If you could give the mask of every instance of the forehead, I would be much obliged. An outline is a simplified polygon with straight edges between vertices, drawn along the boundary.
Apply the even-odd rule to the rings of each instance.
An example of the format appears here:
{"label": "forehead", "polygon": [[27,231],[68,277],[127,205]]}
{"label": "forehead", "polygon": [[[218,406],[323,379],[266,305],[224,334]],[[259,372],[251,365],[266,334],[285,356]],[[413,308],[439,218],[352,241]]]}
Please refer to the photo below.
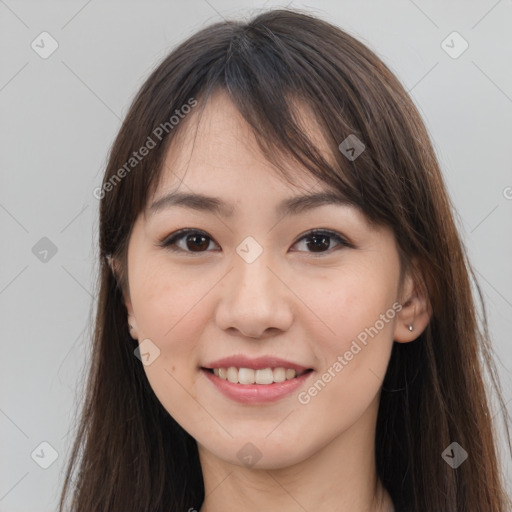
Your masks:
{"label": "forehead", "polygon": [[[245,120],[224,91],[217,91],[208,100],[202,109],[197,109],[182,120],[183,124],[170,142],[157,186],[149,204],[166,191],[189,187],[195,190],[207,188],[221,190],[233,189],[237,188],[262,193],[261,186],[265,187],[267,191],[288,190],[307,190],[324,191],[328,189],[326,184],[322,183],[314,176],[289,156],[279,155],[279,160],[291,178],[292,184],[278,173],[274,164],[268,161],[259,146],[252,128]],[[316,122],[306,106],[295,103],[294,114],[307,132],[309,138],[327,159],[331,158],[328,146]]]}
{"label": "forehead", "polygon": [[[363,213],[342,191],[327,185],[290,157],[283,155],[280,161],[290,179],[286,179],[262,152],[251,127],[225,95],[218,95],[206,103],[203,113],[187,119],[170,143],[157,187],[148,202],[143,216],[148,220],[157,214],[169,210],[208,213],[224,219],[236,220],[240,217],[260,218],[272,222],[283,217],[312,213],[316,207],[331,206],[343,207],[344,219],[353,218],[373,229]],[[307,136],[329,161],[328,147],[318,126],[311,122],[308,110],[299,110],[296,114],[308,131]]]}

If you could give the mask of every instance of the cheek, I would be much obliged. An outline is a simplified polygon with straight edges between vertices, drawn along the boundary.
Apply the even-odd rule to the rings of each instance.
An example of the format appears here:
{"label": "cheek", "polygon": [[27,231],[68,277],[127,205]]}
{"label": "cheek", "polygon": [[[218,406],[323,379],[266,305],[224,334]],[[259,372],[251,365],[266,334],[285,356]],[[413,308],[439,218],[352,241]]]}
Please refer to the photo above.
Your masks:
{"label": "cheek", "polygon": [[[393,299],[380,290],[345,286],[319,309],[319,315],[335,334],[333,334],[322,323],[310,336],[316,336],[314,350],[319,363],[316,377],[300,393],[297,398],[306,417],[315,417],[315,428],[331,438],[348,429],[367,413],[372,414],[371,404],[378,400],[378,396],[389,360],[393,342],[392,336],[395,312],[391,307]],[[388,322],[381,320],[381,313]]]}
{"label": "cheek", "polygon": [[[366,328],[373,326],[380,316],[390,309],[396,299],[396,281],[394,268],[374,265],[368,266],[353,267],[346,271],[333,272],[320,279],[316,276],[314,281],[309,281],[305,279],[298,281],[301,285],[297,293],[308,307],[311,313],[310,317],[316,317],[324,327],[325,333],[330,333],[334,346],[343,346],[344,341],[357,335]],[[389,330],[389,323],[386,327],[381,330]]]}
{"label": "cheek", "polygon": [[198,271],[177,272],[163,265],[146,266],[145,270],[138,274],[134,273],[131,280],[132,302],[136,315],[140,340],[149,338],[161,351],[152,364],[144,367],[149,383],[162,405],[178,422],[189,417],[201,417],[204,412],[199,405],[194,382],[197,377],[194,372],[199,364],[198,342],[201,338],[208,316],[204,310],[206,296],[212,285],[199,277]]}
{"label": "cheek", "polygon": [[[318,326],[309,334],[315,341],[315,350],[323,372],[331,372],[324,378],[338,384],[329,384],[329,387],[339,389],[343,394],[359,396],[365,393],[365,389],[374,392],[384,376],[391,352],[396,312],[392,307],[396,298],[395,268],[376,266],[370,267],[352,268],[350,273],[339,273],[335,280],[331,279],[316,283],[316,287],[303,287],[309,289],[306,302],[314,315],[308,314]],[[320,324],[315,317],[321,320]]]}
{"label": "cheek", "polygon": [[208,290],[213,285],[198,276],[196,272],[176,272],[162,266],[150,268],[148,264],[142,273],[133,274],[130,284],[132,295],[132,303],[136,316],[140,340],[150,339],[159,349],[159,354],[152,364],[144,367],[148,379],[152,388],[162,404],[176,418],[181,418],[191,414],[201,416],[201,409],[194,410],[197,398],[194,382],[198,375],[195,370],[199,365],[200,352],[198,344],[208,318],[205,308]]}
{"label": "cheek", "polygon": [[136,314],[140,335],[146,337],[157,340],[165,344],[169,341],[182,345],[179,341],[187,332],[187,339],[193,339],[194,331],[199,324],[197,318],[201,310],[201,303],[211,287],[201,276],[199,268],[195,269],[191,268],[178,271],[169,266],[163,265],[157,262],[150,267],[149,264],[140,275],[134,274],[130,282],[132,297],[132,303]]}

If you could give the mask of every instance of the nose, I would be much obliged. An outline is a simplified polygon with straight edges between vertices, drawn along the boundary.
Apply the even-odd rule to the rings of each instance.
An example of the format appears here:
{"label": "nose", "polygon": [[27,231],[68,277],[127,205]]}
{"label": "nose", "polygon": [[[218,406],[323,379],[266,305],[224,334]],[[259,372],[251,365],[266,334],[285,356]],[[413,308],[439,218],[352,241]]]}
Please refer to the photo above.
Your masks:
{"label": "nose", "polygon": [[265,256],[266,250],[254,261],[249,263],[237,255],[233,260],[234,267],[227,275],[223,284],[220,288],[219,300],[215,313],[215,320],[220,329],[230,331],[237,331],[244,336],[254,338],[263,338],[289,329],[293,321],[293,294],[285,277],[277,271],[274,264]]}

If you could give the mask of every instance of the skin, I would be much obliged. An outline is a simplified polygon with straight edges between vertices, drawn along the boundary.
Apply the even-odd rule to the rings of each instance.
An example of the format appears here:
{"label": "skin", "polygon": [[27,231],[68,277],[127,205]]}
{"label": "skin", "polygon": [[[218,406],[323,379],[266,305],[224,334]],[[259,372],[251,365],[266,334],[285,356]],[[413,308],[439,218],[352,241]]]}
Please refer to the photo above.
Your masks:
{"label": "skin", "polygon": [[[400,287],[400,265],[394,235],[388,228],[373,228],[355,207],[327,204],[296,216],[277,217],[274,208],[283,199],[328,188],[289,161],[298,179],[295,186],[284,181],[261,153],[249,127],[223,92],[211,97],[199,123],[196,114],[191,114],[167,154],[161,182],[148,205],[169,191],[198,192],[219,197],[233,205],[233,217],[174,206],[150,215],[149,209],[136,220],[128,247],[128,291],[124,294],[132,336],[140,341],[148,339],[161,350],[159,356],[144,368],[153,390],[167,411],[197,440],[204,480],[206,497],[200,512],[278,510],[282,512],[317,510],[337,512],[393,511],[392,501],[378,479],[375,464],[374,441],[380,391],[394,342],[410,342],[417,338],[430,320],[425,299],[418,294],[411,275],[406,274]],[[249,356],[276,355],[316,370],[301,389],[276,402],[260,405],[239,404],[223,396],[202,373],[199,368],[220,357],[241,353]],[[403,308],[305,405],[296,396],[308,388],[349,349],[358,334],[376,323],[397,301]],[[333,237],[323,253],[312,251],[303,234],[317,228],[334,231],[353,242],[354,248],[341,246]],[[184,251],[175,253],[157,243],[182,227],[198,229],[209,235],[203,248],[194,250],[194,239],[186,236],[176,243]],[[264,250],[253,263],[247,263],[235,250],[246,236],[252,236]],[[261,458],[250,468],[236,454],[249,441],[261,452]],[[321,133],[313,122],[306,122],[309,135],[325,149]]]}

